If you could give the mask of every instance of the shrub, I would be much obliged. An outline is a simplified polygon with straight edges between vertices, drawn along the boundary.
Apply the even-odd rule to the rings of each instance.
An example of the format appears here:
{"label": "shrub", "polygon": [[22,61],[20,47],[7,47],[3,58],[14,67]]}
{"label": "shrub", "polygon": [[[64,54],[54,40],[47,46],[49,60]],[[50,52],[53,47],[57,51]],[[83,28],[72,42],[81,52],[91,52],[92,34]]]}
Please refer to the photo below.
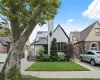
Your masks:
{"label": "shrub", "polygon": [[51,49],[50,54],[52,56],[57,56],[58,55],[57,52],[57,42],[56,38],[53,38],[52,42],[51,40],[51,46],[50,51]]}
{"label": "shrub", "polygon": [[66,56],[65,59],[68,61],[70,61],[72,57],[73,52],[73,48],[72,44],[65,44],[64,47],[64,52]]}
{"label": "shrub", "polygon": [[36,58],[40,61],[43,61],[43,56],[39,56]]}
{"label": "shrub", "polygon": [[44,48],[42,46],[38,51],[39,56],[43,57],[44,52]]}
{"label": "shrub", "polygon": [[51,56],[51,60],[53,61],[57,61],[58,57],[56,56]]}
{"label": "shrub", "polygon": [[43,60],[46,61],[50,61],[50,56],[46,54],[44,55],[43,56]]}
{"label": "shrub", "polygon": [[58,55],[58,58],[60,61],[64,61],[65,59],[64,55]]}
{"label": "shrub", "polygon": [[28,52],[28,56],[32,56],[33,52],[33,50],[29,50]]}

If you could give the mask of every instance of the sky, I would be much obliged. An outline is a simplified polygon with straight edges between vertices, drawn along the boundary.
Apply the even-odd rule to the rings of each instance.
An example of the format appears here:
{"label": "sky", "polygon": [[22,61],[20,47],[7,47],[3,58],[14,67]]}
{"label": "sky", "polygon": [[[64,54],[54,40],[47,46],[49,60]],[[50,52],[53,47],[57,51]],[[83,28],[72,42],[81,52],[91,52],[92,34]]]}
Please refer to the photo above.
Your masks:
{"label": "sky", "polygon": [[[100,0],[59,0],[62,2],[61,5],[61,6],[58,10],[58,14],[55,16],[54,21],[54,30],[56,26],[57,27],[58,24],[62,25],[61,26],[69,36],[70,31],[80,31],[87,27],[91,24],[95,22],[96,21],[100,21],[100,9],[99,4],[100,6]],[[30,43],[33,42],[33,41],[35,38],[38,31],[47,31],[48,27],[48,24],[46,24],[41,27],[38,25],[36,26],[31,35],[29,39]]]}

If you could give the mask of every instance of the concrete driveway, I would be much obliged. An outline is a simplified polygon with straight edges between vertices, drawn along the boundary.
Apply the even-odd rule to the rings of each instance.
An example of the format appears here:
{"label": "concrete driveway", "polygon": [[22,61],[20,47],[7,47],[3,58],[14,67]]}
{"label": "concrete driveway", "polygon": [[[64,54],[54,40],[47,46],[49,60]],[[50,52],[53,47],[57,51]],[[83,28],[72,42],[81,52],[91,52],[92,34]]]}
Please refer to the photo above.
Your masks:
{"label": "concrete driveway", "polygon": [[92,71],[96,70],[94,71],[100,71],[100,65],[97,65],[93,66],[89,63],[84,61],[82,62],[79,60],[78,59],[74,60],[75,62],[91,70]]}

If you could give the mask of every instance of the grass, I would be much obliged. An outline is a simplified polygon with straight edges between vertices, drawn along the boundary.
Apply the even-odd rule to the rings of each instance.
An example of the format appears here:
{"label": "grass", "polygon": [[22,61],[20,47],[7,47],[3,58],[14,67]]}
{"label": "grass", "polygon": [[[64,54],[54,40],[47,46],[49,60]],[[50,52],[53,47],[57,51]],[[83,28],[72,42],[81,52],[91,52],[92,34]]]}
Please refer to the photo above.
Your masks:
{"label": "grass", "polygon": [[78,64],[74,62],[35,62],[35,63],[31,65],[28,69],[25,70],[28,71],[90,71],[88,69],[82,66],[81,66]]}
{"label": "grass", "polygon": [[5,62],[0,62],[0,64],[3,64]]}
{"label": "grass", "polygon": [[28,77],[26,78],[18,78],[15,80],[100,80],[100,79],[91,79],[93,78],[89,79],[91,78],[85,79],[80,79],[82,78],[76,79],[72,78],[74,79],[59,79],[47,78],[36,78],[32,77]]}

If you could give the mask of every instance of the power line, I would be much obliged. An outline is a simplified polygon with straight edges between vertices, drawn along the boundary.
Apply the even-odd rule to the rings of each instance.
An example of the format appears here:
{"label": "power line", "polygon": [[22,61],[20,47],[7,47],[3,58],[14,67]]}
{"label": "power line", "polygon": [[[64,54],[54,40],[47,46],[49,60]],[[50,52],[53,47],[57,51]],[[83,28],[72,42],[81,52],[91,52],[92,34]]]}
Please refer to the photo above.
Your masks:
{"label": "power line", "polygon": [[87,15],[88,17],[91,13],[93,11],[100,1],[100,0],[98,0],[98,1],[95,5],[91,10],[89,14]]}
{"label": "power line", "polygon": [[[98,0],[98,1],[91,10],[87,16],[89,17],[93,11],[100,1],[100,0]],[[92,21],[96,18],[99,12],[98,12]],[[88,18],[86,17],[83,19],[86,20]],[[84,27],[84,23],[83,25],[80,26]]]}

